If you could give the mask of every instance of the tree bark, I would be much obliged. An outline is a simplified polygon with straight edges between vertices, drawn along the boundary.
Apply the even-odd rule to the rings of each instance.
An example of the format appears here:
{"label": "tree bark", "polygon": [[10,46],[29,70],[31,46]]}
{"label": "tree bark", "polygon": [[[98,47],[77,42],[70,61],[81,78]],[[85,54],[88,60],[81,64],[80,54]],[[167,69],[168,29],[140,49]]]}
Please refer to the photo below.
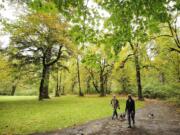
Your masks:
{"label": "tree bark", "polygon": [[126,81],[125,83],[125,77],[122,76],[120,80],[122,89],[122,92],[123,94],[126,93],[126,83],[125,85]]}
{"label": "tree bark", "polygon": [[74,89],[76,84],[76,81],[74,79],[71,86],[72,93],[74,93]]}
{"label": "tree bark", "polygon": [[177,82],[180,82],[180,57],[179,56],[180,54],[177,53],[177,63],[176,67],[177,75]]}
{"label": "tree bark", "polygon": [[49,96],[49,85],[50,69],[50,65],[51,67],[54,63],[54,61],[50,64],[49,64],[51,60],[51,55],[52,47],[49,47],[44,54],[42,62],[43,62],[43,68],[41,81],[40,85],[39,94],[39,100],[51,98]]}
{"label": "tree bark", "polygon": [[98,85],[98,82],[96,80],[96,83],[93,79],[92,83],[97,93],[101,93],[100,92]]}
{"label": "tree bark", "polygon": [[44,86],[44,98],[48,98],[46,99],[50,98],[49,95],[49,84],[50,72],[50,68],[48,65],[46,71],[47,71],[46,74],[45,79],[44,83],[45,81]]}
{"label": "tree bark", "polygon": [[62,86],[62,93],[60,94],[65,95],[65,90],[64,92],[65,86]]}
{"label": "tree bark", "polygon": [[43,68],[41,80],[40,84],[39,93],[39,100],[41,100],[45,98],[49,98],[48,92],[49,82],[49,76],[50,70],[49,66],[44,65]]}
{"label": "tree bark", "polygon": [[87,94],[91,93],[90,92],[90,82],[91,78],[89,77],[88,76],[86,84],[87,86]]}
{"label": "tree bark", "polygon": [[105,96],[104,84],[104,80],[103,71],[101,69],[100,74],[100,96]]}
{"label": "tree bark", "polygon": [[107,94],[110,94],[111,93],[111,89],[112,83],[113,82],[109,81],[109,85],[108,89]]}
{"label": "tree bark", "polygon": [[[18,75],[15,75],[15,77],[12,84],[11,95],[12,96],[16,95],[15,94],[18,83],[21,77],[21,73],[20,71]],[[21,69],[21,68],[20,67],[20,69]]]}
{"label": "tree bark", "polygon": [[56,86],[55,97],[59,97],[60,95],[60,87],[61,83],[60,85],[61,81],[61,76],[59,80],[59,70],[57,70],[57,81],[56,79],[57,83]]}
{"label": "tree bark", "polygon": [[79,90],[79,96],[83,96],[83,94],[81,88],[80,73],[79,68],[79,60],[77,56],[77,72],[78,78]]}
{"label": "tree bark", "polygon": [[142,91],[141,78],[140,66],[139,62],[139,58],[137,54],[134,55],[135,62],[136,74],[136,78],[138,90],[138,98],[139,100],[143,100]]}
{"label": "tree bark", "polygon": [[105,92],[107,95],[108,91],[108,80],[106,76],[105,85]]}
{"label": "tree bark", "polygon": [[14,96],[15,94],[15,93],[17,86],[18,85],[14,84],[12,86],[11,96]]}
{"label": "tree bark", "polygon": [[90,80],[91,78],[92,82],[94,88],[97,93],[100,93],[100,90],[99,89],[97,80],[95,80],[94,73],[91,71],[93,70],[91,70],[87,68],[86,68],[90,75]]}
{"label": "tree bark", "polygon": [[160,83],[164,84],[165,82],[165,76],[163,72],[161,72],[160,71],[159,76]]}

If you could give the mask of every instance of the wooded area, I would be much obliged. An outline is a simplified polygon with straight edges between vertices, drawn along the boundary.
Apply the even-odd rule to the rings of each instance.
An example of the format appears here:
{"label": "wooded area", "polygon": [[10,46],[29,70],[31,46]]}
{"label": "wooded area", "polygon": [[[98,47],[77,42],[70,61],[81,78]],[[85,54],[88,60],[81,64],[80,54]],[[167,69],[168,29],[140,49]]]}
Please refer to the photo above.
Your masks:
{"label": "wooded area", "polygon": [[14,22],[5,17],[1,17],[1,36],[10,35],[10,41],[8,45],[3,46],[4,42],[1,40],[0,57],[0,95],[39,95],[39,100],[45,99],[51,96],[59,96],[67,94],[77,94],[80,96],[87,94],[98,94],[102,96],[112,93],[126,94],[130,93],[137,96],[141,101],[143,97],[154,98],[170,98],[179,101],[180,97],[180,4],[180,0],[35,0],[13,1],[5,1],[1,3],[1,10],[6,10],[6,4],[12,5],[17,4],[23,7],[24,14],[17,15],[18,17]]}
{"label": "wooded area", "polygon": [[0,134],[7,135],[19,134],[49,135],[47,134],[66,135],[74,134],[85,135],[137,135],[141,134],[152,135],[179,135],[180,131],[179,125],[180,123],[180,62],[180,0],[0,0]]}

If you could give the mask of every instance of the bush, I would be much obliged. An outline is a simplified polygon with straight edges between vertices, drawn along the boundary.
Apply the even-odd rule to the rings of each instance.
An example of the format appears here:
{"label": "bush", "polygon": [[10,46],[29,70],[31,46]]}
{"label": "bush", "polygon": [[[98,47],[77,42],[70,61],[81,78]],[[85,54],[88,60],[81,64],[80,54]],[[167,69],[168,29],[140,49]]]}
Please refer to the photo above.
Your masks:
{"label": "bush", "polygon": [[15,95],[20,96],[37,96],[39,91],[37,90],[39,89],[35,89],[29,90],[30,89],[26,90],[27,89],[21,90],[17,89],[15,93]]}
{"label": "bush", "polygon": [[149,98],[160,98],[162,99],[174,97],[174,98],[178,98],[180,97],[180,93],[179,88],[180,90],[180,85],[178,84],[166,84],[162,85],[164,84],[154,83],[149,83],[145,85],[143,89],[143,93],[144,97]]}
{"label": "bush", "polygon": [[173,98],[169,98],[167,101],[174,104],[175,105],[179,107],[180,107],[180,98],[175,98],[171,97]]}

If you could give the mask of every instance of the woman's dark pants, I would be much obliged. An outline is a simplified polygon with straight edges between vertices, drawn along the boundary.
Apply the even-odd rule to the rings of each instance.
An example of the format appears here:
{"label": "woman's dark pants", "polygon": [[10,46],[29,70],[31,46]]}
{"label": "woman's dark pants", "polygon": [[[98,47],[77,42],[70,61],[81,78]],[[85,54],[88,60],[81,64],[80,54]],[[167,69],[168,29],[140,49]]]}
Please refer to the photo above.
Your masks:
{"label": "woman's dark pants", "polygon": [[117,119],[118,118],[117,109],[114,108],[112,118],[113,120],[115,115]]}
{"label": "woman's dark pants", "polygon": [[134,125],[135,123],[135,113],[131,111],[132,112],[128,112],[128,121],[130,128],[131,126],[131,118],[133,122]]}

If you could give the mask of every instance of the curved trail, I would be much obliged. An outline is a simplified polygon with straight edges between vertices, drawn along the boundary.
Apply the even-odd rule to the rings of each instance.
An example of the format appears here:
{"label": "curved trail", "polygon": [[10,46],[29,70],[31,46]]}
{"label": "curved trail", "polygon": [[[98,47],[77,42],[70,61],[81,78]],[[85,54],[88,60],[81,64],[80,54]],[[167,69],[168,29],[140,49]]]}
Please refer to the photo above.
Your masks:
{"label": "curved trail", "polygon": [[[111,120],[111,118],[107,118],[99,120],[95,120],[82,125],[72,127],[50,132],[44,133],[33,134],[36,135],[180,135],[180,114],[177,113],[174,107],[170,106],[167,105],[162,102],[158,102],[154,101],[154,102],[147,103],[145,107],[141,109],[136,112],[136,122],[135,126],[131,129],[127,128],[128,124],[126,119],[126,121],[116,120]],[[154,114],[154,118],[149,118],[147,114],[152,113]]]}

